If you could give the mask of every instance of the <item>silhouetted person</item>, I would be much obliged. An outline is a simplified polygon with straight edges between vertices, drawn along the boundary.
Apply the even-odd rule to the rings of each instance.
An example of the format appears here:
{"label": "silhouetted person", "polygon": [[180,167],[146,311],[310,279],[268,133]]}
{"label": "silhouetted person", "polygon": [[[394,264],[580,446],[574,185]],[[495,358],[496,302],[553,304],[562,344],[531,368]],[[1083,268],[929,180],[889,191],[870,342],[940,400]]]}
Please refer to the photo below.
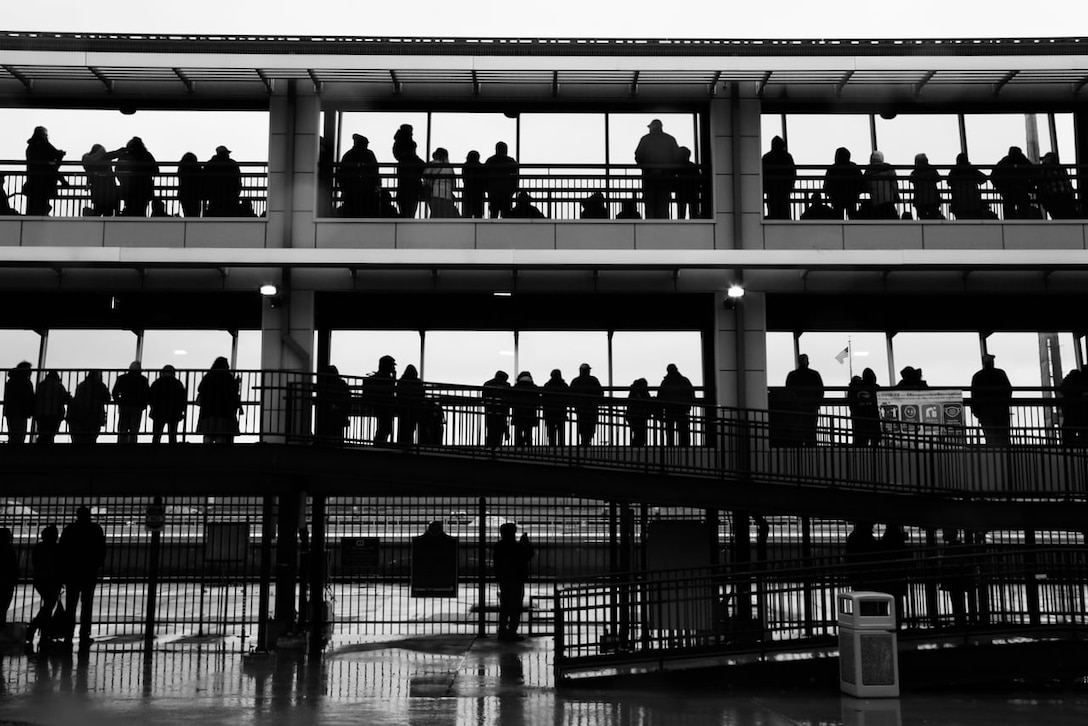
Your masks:
{"label": "silhouetted person", "polygon": [[911,366],[907,366],[900,370],[900,381],[896,384],[895,389],[900,390],[921,390],[928,389],[928,384],[923,378],[923,373],[922,369],[917,369]]}
{"label": "silhouetted person", "polygon": [[941,552],[939,571],[940,575],[939,588],[947,592],[951,602],[954,623],[957,628],[967,627],[968,599],[971,586],[971,566],[969,560],[964,557],[968,550],[962,546],[958,529],[946,528],[943,532],[944,545]]}
{"label": "silhouetted person", "polygon": [[865,188],[862,171],[858,165],[851,161],[851,153],[846,147],[840,147],[835,152],[834,161],[825,174],[823,186],[823,191],[827,198],[838,219],[850,219],[854,217],[857,211],[859,197]]}
{"label": "silhouetted person", "polygon": [[648,125],[649,132],[641,137],[634,153],[635,164],[641,169],[643,181],[643,199],[645,207],[645,215],[647,219],[668,219],[672,193],[681,156],[676,139],[671,135],[663,131],[663,123],[655,118]]}
{"label": "silhouetted person", "polygon": [[343,443],[345,431],[350,422],[351,404],[351,392],[347,383],[340,375],[336,365],[325,365],[318,373],[315,387],[314,428],[316,441],[320,444],[339,445]]}
{"label": "silhouetted person", "polygon": [[11,207],[10,198],[15,192],[9,192],[5,189],[6,176],[0,172],[0,216],[18,216],[18,211]]}
{"label": "silhouetted person", "polygon": [[226,146],[221,145],[216,148],[214,156],[205,163],[203,179],[207,201],[206,217],[233,217],[239,215],[239,205],[242,188],[241,170],[239,164],[229,156],[231,152]]}
{"label": "silhouetted person", "polygon": [[523,608],[524,593],[529,574],[529,563],[535,553],[526,533],[517,540],[517,524],[510,522],[500,525],[500,539],[493,548],[493,564],[495,575],[499,588],[499,620],[497,638],[501,640],[519,641],[524,639],[517,633]]}
{"label": "silhouetted person", "polygon": [[417,429],[421,426],[422,420],[425,413],[425,399],[423,383],[418,374],[416,367],[412,364],[407,364],[395,388],[399,424],[397,442],[401,444],[410,445],[414,443]]}
{"label": "silhouetted person", "polygon": [[473,150],[466,155],[466,159],[462,167],[462,192],[463,216],[467,218],[484,218],[484,202],[487,185],[486,171],[480,159],[479,151]]}
{"label": "silhouetted person", "polygon": [[807,205],[800,217],[803,220],[841,220],[843,217],[824,202],[823,195],[819,192],[814,192],[809,195]]}
{"label": "silhouetted person", "polygon": [[4,415],[7,423],[9,444],[16,445],[23,445],[26,440],[28,418],[33,417],[35,397],[31,378],[32,365],[26,361],[22,361],[13,369],[9,372],[4,388]]}
{"label": "silhouetted person", "polygon": [[229,361],[221,356],[216,358],[198,385],[197,394],[197,402],[199,409],[197,432],[203,434],[204,443],[217,444],[231,444],[239,431],[238,417],[241,407],[241,381],[231,373]]}
{"label": "silhouetted person", "polygon": [[691,446],[691,425],[690,412],[695,400],[695,390],[690,380],[679,372],[676,365],[670,363],[667,367],[667,373],[660,383],[657,396],[663,423],[665,444],[671,446],[675,444],[681,446]]}
{"label": "silhouetted person", "polygon": [[91,215],[96,216],[115,216],[119,203],[119,197],[117,180],[113,167],[113,161],[119,157],[121,150],[109,152],[100,144],[94,144],[88,152],[82,155],[82,165],[87,175],[87,183],[91,204]]}
{"label": "silhouetted person", "polygon": [[427,201],[431,218],[454,218],[459,217],[454,202],[455,172],[450,162],[448,150],[442,147],[437,147],[432,153],[432,161],[427,164],[423,172],[423,187],[427,192]]}
{"label": "silhouetted person", "polygon": [[383,444],[391,442],[393,433],[393,426],[396,409],[396,362],[392,355],[384,355],[379,358],[378,369],[364,379],[364,396],[373,413],[375,420],[374,444]]}
{"label": "silhouetted person", "polygon": [[542,385],[542,411],[546,429],[549,447],[565,446],[565,431],[568,418],[569,394],[569,386],[563,378],[560,369],[553,369],[548,380]]}
{"label": "silhouetted person", "polygon": [[621,201],[620,210],[616,216],[616,220],[641,220],[642,217],[637,208],[637,202],[633,199],[625,199]]}
{"label": "silhouetted person", "polygon": [[799,354],[798,359],[798,367],[787,375],[784,386],[794,395],[798,409],[797,421],[799,430],[798,437],[802,445],[813,446],[817,444],[817,427],[820,409],[825,392],[821,375],[809,366],[808,354]]}
{"label": "silhouetted person", "polygon": [[204,185],[204,168],[194,153],[186,152],[178,163],[178,198],[184,218],[198,218],[202,216],[203,202],[206,196]]}
{"label": "silhouetted person", "polygon": [[793,157],[787,150],[785,139],[777,135],[772,139],[770,151],[762,156],[763,188],[766,198],[767,211],[766,219],[791,220],[790,197],[796,185],[797,173]]}
{"label": "silhouetted person", "polygon": [[866,521],[858,521],[848,536],[845,543],[846,562],[850,569],[850,581],[852,590],[857,591],[870,590],[874,583],[875,567],[874,563],[879,559],[877,541],[873,532],[873,523]]}
{"label": "silhouetted person", "polygon": [[484,171],[486,175],[489,215],[490,219],[510,217],[513,198],[517,190],[519,182],[519,167],[517,161],[509,155],[507,143],[499,141],[495,146],[495,153],[484,162]]}
{"label": "silhouetted person", "polygon": [[489,448],[496,448],[502,445],[509,433],[510,391],[509,375],[504,371],[498,370],[494,377],[483,384],[482,399],[484,413],[485,435],[485,445]]}
{"label": "silhouetted person", "polygon": [[1008,445],[1010,441],[1009,437],[1010,407],[1012,403],[1012,387],[1005,370],[994,367],[995,356],[986,353],[982,358],[982,368],[973,375],[970,390],[972,411],[983,429],[987,444],[998,445]]}
{"label": "silhouetted person", "polygon": [[118,443],[136,443],[140,431],[143,414],[149,403],[149,381],[141,372],[142,368],[139,361],[133,361],[126,373],[120,375],[115,382],[112,392],[113,399],[118,408]]}
{"label": "silhouetted person", "polygon": [[514,443],[518,446],[531,446],[533,442],[533,434],[539,422],[541,393],[528,370],[518,374],[516,381],[509,394],[511,403],[511,420],[514,430]]}
{"label": "silhouetted person", "polygon": [[57,607],[64,581],[58,529],[55,525],[48,525],[40,531],[39,540],[34,546],[31,553],[31,560],[33,571],[33,586],[41,601],[38,611],[28,625],[26,635],[26,643],[28,650],[33,650],[34,636],[40,632],[43,649],[48,646],[53,617]]}
{"label": "silhouetted person", "polygon": [[517,200],[515,205],[506,216],[510,218],[533,219],[542,219],[547,216],[537,207],[533,204],[533,200],[528,192],[522,191],[517,194]]}
{"label": "silhouetted person", "polygon": [[164,428],[167,432],[169,444],[177,444],[178,425],[185,418],[188,401],[188,392],[183,383],[177,378],[174,366],[167,364],[161,370],[156,380],[150,385],[148,397],[150,410],[149,417],[152,422],[152,444],[160,443]]}
{"label": "silhouetted person", "polygon": [[33,416],[37,433],[36,444],[53,444],[59,429],[66,416],[66,407],[72,398],[61,381],[59,375],[56,371],[49,371],[39,383],[35,395]]}
{"label": "silhouetted person", "polygon": [[599,419],[599,407],[603,403],[604,395],[603,388],[597,378],[591,374],[591,365],[584,363],[579,366],[579,375],[570,382],[570,391],[572,398],[573,408],[577,418],[577,429],[580,446],[588,446],[592,444]]}
{"label": "silhouetted person", "polygon": [[1062,414],[1061,431],[1063,447],[1082,448],[1088,446],[1088,376],[1082,370],[1074,368],[1062,380],[1059,387],[1059,406]]}
{"label": "silhouetted person", "polygon": [[600,192],[593,192],[590,196],[580,202],[581,209],[580,214],[580,219],[609,219],[610,217],[606,204],[604,195]]}
{"label": "silhouetted person", "polygon": [[377,217],[380,182],[379,165],[375,154],[369,147],[369,140],[361,134],[353,134],[353,147],[344,153],[336,174],[336,180],[340,190],[341,212],[344,217]]}
{"label": "silhouetted person", "polygon": [[79,649],[85,652],[93,642],[90,636],[93,613],[93,601],[100,568],[105,558],[105,538],[101,526],[92,521],[90,509],[84,505],[77,509],[76,520],[65,527],[59,541],[64,571],[65,605],[69,620],[69,627],[64,646],[71,647],[75,630],[75,615],[77,604],[80,605],[79,628]]}
{"label": "silhouetted person", "polygon": [[1006,220],[1039,218],[1038,212],[1033,205],[1031,197],[1035,184],[1035,167],[1018,146],[1011,146],[1007,155],[997,162],[990,175],[992,185],[1001,196],[1003,201],[1003,215]]}
{"label": "silhouetted person", "polygon": [[940,212],[941,196],[938,188],[941,178],[939,171],[930,163],[926,154],[920,153],[915,156],[914,167],[909,176],[910,181],[914,188],[913,203],[919,220],[941,220],[946,217]]}
{"label": "silhouetted person", "polygon": [[151,209],[150,218],[166,218],[172,216],[166,211],[165,201],[160,198],[156,198],[151,201]]}
{"label": "silhouetted person", "polygon": [[15,589],[18,584],[20,574],[19,571],[17,554],[14,548],[12,531],[7,527],[0,527],[0,633],[6,628],[8,621],[7,612],[13,599]]}
{"label": "silhouetted person", "polygon": [[420,197],[424,160],[417,154],[417,144],[413,137],[413,127],[408,124],[402,124],[394,135],[393,155],[397,163],[396,173],[397,189],[396,199],[400,218],[415,218]]}
{"label": "silhouetted person", "polygon": [[879,441],[881,433],[877,396],[880,388],[875,372],[870,368],[865,368],[860,377],[856,376],[850,381],[847,392],[847,403],[850,411],[854,446],[875,446]]}
{"label": "silhouetted person", "polygon": [[630,433],[630,445],[639,447],[648,445],[648,425],[655,411],[655,405],[648,387],[648,381],[644,378],[638,378],[633,381],[629,389],[625,410],[625,417]]}
{"label": "silhouetted person", "polygon": [[1045,211],[1053,219],[1072,219],[1077,217],[1075,191],[1067,171],[1060,163],[1056,152],[1051,151],[1043,156],[1037,171],[1037,193],[1039,201]]}
{"label": "silhouetted person", "polygon": [[115,170],[120,183],[120,194],[124,204],[121,214],[125,216],[143,217],[147,215],[148,207],[154,195],[154,176],[159,173],[159,168],[155,159],[147,149],[140,137],[132,137],[119,155]]}
{"label": "silhouetted person", "polygon": [[956,158],[956,162],[948,173],[947,181],[950,192],[950,210],[957,219],[967,220],[972,219],[997,219],[988,204],[984,202],[981,188],[987,180],[986,174],[971,163],[966,153],[959,153]]}
{"label": "silhouetted person", "polygon": [[873,151],[870,156],[870,163],[864,173],[864,178],[870,198],[870,213],[873,219],[899,219],[896,206],[900,198],[896,171],[891,165],[885,162],[883,153],[879,151]]}
{"label": "silhouetted person", "polygon": [[702,175],[698,165],[691,160],[691,150],[685,146],[679,146],[679,158],[675,181],[675,195],[677,210],[677,219],[697,219],[703,216],[701,203]]}
{"label": "silhouetted person", "polygon": [[392,193],[385,189],[380,189],[378,196],[379,200],[378,217],[390,219],[399,217],[399,211],[394,203]]}
{"label": "silhouetted person", "polygon": [[66,152],[51,145],[46,127],[37,126],[27,142],[26,156],[27,166],[27,178],[23,190],[27,199],[26,214],[32,216],[44,216],[49,214],[52,208],[51,201],[56,198],[58,185],[66,184],[58,170]]}
{"label": "silhouetted person", "polygon": [[101,428],[106,423],[106,406],[111,400],[110,391],[103,382],[100,371],[90,371],[85,378],[76,387],[67,411],[67,416],[72,442],[76,444],[92,444],[96,442]]}
{"label": "silhouetted person", "polygon": [[884,576],[873,584],[875,591],[891,594],[895,601],[895,616],[897,628],[901,628],[904,621],[906,596],[908,591],[908,575],[913,558],[904,528],[897,524],[887,524],[881,537],[877,543],[878,558],[885,563],[880,567]]}

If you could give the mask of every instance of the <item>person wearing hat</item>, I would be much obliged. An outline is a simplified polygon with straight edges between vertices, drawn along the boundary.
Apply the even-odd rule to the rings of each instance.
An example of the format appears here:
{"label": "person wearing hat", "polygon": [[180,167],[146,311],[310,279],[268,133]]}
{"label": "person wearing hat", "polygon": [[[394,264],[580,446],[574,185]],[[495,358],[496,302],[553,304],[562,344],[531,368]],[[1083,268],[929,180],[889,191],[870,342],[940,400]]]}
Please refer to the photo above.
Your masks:
{"label": "person wearing hat", "polygon": [[901,380],[896,384],[895,388],[899,390],[922,390],[928,388],[928,384],[923,378],[923,371],[910,366],[905,366],[900,372]]}
{"label": "person wearing hat", "polygon": [[649,132],[641,138],[634,155],[636,164],[642,169],[643,183],[643,196],[645,207],[645,218],[650,219],[668,219],[670,203],[676,174],[681,160],[680,148],[675,138],[664,132],[662,122],[655,118],[648,126]]}
{"label": "person wearing hat", "polygon": [[9,371],[8,377],[4,387],[4,415],[7,422],[8,432],[8,443],[15,445],[25,444],[27,429],[27,421],[33,415],[35,398],[31,377],[32,365],[26,361],[22,361],[13,370]]}
{"label": "person wearing hat", "polygon": [[205,194],[208,201],[206,216],[213,217],[223,217],[238,216],[242,186],[240,168],[237,162],[230,158],[231,151],[225,146],[221,145],[216,148],[216,154],[205,164],[204,171]]}
{"label": "person wearing hat", "polygon": [[599,420],[599,409],[604,397],[604,391],[598,379],[591,374],[591,366],[587,363],[582,363],[579,368],[579,375],[570,382],[570,391],[574,410],[577,417],[577,428],[580,446],[588,446],[592,443]]}
{"label": "person wearing hat", "polygon": [[972,412],[982,426],[987,445],[1006,445],[1010,443],[1009,432],[1010,416],[1009,412],[1012,401],[1012,387],[1005,370],[995,367],[995,356],[987,353],[982,356],[982,368],[972,376],[970,392]]}
{"label": "person wearing hat", "polygon": [[563,378],[561,369],[553,369],[548,380],[542,385],[542,410],[547,432],[549,446],[556,447],[565,445],[565,433],[569,400],[569,386]]}
{"label": "person wearing hat", "polygon": [[142,373],[141,362],[133,361],[130,365],[128,371],[117,378],[112,390],[113,399],[118,407],[118,443],[136,443],[141,426],[143,413],[149,404],[150,396],[149,391],[150,387],[148,379]]}
{"label": "person wearing hat", "polygon": [[391,355],[384,355],[379,358],[378,370],[365,378],[363,392],[364,398],[371,408],[376,420],[373,441],[376,445],[390,442],[393,432],[393,423],[396,410],[396,361]]}
{"label": "person wearing hat", "polygon": [[368,148],[369,140],[361,134],[353,134],[353,147],[343,155],[335,177],[340,191],[341,211],[343,217],[376,217],[378,209],[378,190],[380,183],[379,165],[374,152]]}
{"label": "person wearing hat", "polygon": [[528,371],[520,372],[510,393],[512,408],[512,422],[514,430],[514,441],[517,446],[530,446],[533,442],[533,433],[538,425],[540,410],[540,392],[531,375]]}

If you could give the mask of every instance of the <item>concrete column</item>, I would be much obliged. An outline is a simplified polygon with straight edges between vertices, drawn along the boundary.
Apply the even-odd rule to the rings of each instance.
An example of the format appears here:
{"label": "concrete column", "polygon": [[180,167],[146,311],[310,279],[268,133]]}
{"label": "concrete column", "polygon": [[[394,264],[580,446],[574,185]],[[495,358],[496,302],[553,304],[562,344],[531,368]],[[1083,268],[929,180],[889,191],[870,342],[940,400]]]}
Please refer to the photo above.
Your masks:
{"label": "concrete column", "polygon": [[764,293],[749,290],[734,309],[727,309],[722,300],[723,292],[715,309],[715,339],[717,368],[716,375],[717,405],[726,406],[763,409],[767,408],[766,300]]}
{"label": "concrete column", "polygon": [[734,198],[735,183],[734,174],[733,102],[729,95],[730,84],[723,84],[724,93],[711,102],[709,111],[710,127],[710,142],[709,157],[713,173],[712,177],[711,202],[715,224],[715,249],[736,249],[735,221],[734,212],[736,205]]}
{"label": "concrete column", "polygon": [[736,172],[734,177],[740,188],[736,195],[740,218],[739,228],[740,239],[736,247],[744,249],[762,249],[764,245],[762,222],[763,216],[761,122],[762,105],[756,94],[755,84],[745,83],[736,85],[736,96],[734,104],[734,127],[736,131]]}

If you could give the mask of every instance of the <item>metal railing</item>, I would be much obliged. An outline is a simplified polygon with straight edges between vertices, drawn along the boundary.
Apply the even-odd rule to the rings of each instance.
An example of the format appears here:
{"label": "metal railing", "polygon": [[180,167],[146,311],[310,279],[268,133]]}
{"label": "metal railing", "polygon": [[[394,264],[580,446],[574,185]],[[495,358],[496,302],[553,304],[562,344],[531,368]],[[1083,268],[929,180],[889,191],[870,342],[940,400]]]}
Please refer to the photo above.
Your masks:
{"label": "metal railing", "polygon": [[837,630],[836,594],[845,590],[874,590],[893,594],[898,623],[903,631],[964,632],[1054,626],[1079,629],[1088,625],[1088,555],[1081,547],[1059,548],[962,546],[945,548],[912,548],[874,558],[862,565],[845,563],[840,556],[697,570],[648,572],[612,575],[556,587],[556,670],[559,680],[619,663],[642,663],[652,668],[671,658],[750,652],[760,660],[773,651],[833,646]]}
{"label": "metal railing", "polygon": [[[1028,496],[1085,498],[1088,494],[1088,451],[1083,446],[1084,432],[1067,426],[1054,399],[1016,399],[1017,420],[1029,422],[1010,429],[1010,445],[988,445],[979,427],[914,423],[883,434],[876,446],[855,446],[850,418],[839,413],[843,404],[832,400],[812,422],[792,411],[747,410],[710,406],[698,399],[671,412],[668,400],[636,401],[645,426],[645,444],[636,445],[631,415],[636,410],[623,389],[610,390],[605,397],[588,399],[568,394],[557,400],[543,396],[531,405],[521,444],[517,440],[516,398],[503,398],[498,405],[484,388],[430,383],[411,404],[395,397],[375,399],[365,378],[345,377],[347,392],[331,428],[322,422],[328,408],[323,385],[311,373],[247,370],[233,372],[238,390],[237,426],[227,438],[239,443],[316,443],[327,446],[397,446],[421,452],[450,452],[482,459],[502,458],[570,466],[771,482],[847,490],[1006,497]],[[182,370],[175,373],[188,392],[178,436],[180,443],[207,442],[197,392],[206,371]],[[117,441],[119,410],[112,402],[105,406],[97,441]],[[86,370],[57,371],[69,394],[86,378]],[[140,420],[136,443],[152,442],[152,423],[146,413]],[[111,390],[122,370],[101,371],[105,387]],[[62,423],[54,441],[65,444],[71,440],[71,428]],[[37,421],[32,418],[27,441],[41,441]],[[549,427],[546,410],[558,411],[559,420]],[[5,433],[11,425],[5,405]],[[40,388],[41,374],[31,373]]]}
{"label": "metal railing", "polygon": [[[978,187],[977,198],[967,209],[958,209],[956,203],[963,204],[953,193],[948,177],[952,166],[934,166],[941,178],[937,186],[938,199],[935,208],[940,215],[932,218],[950,220],[1011,220],[1088,219],[1088,212],[1080,195],[1079,166],[1066,164],[1060,167],[1067,175],[1071,193],[1067,205],[1056,204],[1047,193],[1047,184],[1041,173],[1042,167],[1037,165],[1023,173],[1025,180],[1024,202],[1016,212],[1007,204],[1007,200],[995,187],[991,178],[994,166],[976,166],[986,177]],[[883,218],[872,212],[868,180],[862,179],[856,183],[858,205],[854,214],[848,218],[853,221],[894,220],[917,220],[926,218],[915,206],[916,190],[910,179],[914,166],[895,165],[897,198],[893,214]],[[814,193],[821,193],[827,214],[832,204],[825,186],[826,166],[798,165],[796,182],[789,195],[789,219],[805,220]],[[828,219],[825,215],[816,214],[810,220]],[[866,165],[858,165],[863,172]],[[843,221],[841,212],[837,220]]]}
{"label": "metal railing", "polygon": [[[95,216],[87,173],[79,162],[62,162],[58,169],[58,183],[55,198],[50,200],[51,209],[49,215],[53,217],[76,217]],[[179,192],[178,163],[159,162],[159,173],[153,176],[153,201],[162,201],[162,215],[155,214],[151,206],[139,213],[132,210],[126,211],[119,197],[117,203],[119,217],[146,217],[150,216],[181,217],[183,213]],[[264,217],[267,211],[268,171],[265,162],[239,162],[241,173],[241,189],[237,217]],[[27,179],[26,162],[8,160],[0,162],[0,175],[6,177],[2,192],[8,196],[11,207],[18,214],[26,214],[27,199],[24,189]],[[207,199],[200,203],[202,216],[207,206]]]}
{"label": "metal railing", "polygon": [[[516,206],[518,194],[527,192],[533,206],[548,220],[576,220],[584,218],[582,204],[596,193],[601,193],[605,211],[603,219],[617,219],[625,204],[633,202],[641,218],[646,216],[642,202],[642,171],[635,165],[555,164],[520,164],[516,190],[510,197],[510,204]],[[670,194],[669,215],[670,219],[687,218],[694,219],[711,217],[709,185],[706,168],[695,166],[682,179],[675,179]],[[379,165],[380,199],[372,204],[376,211],[367,216],[398,217],[396,165]],[[345,217],[355,216],[344,207],[344,195],[339,183],[324,192],[331,200],[329,208],[323,210],[324,216]],[[457,215],[462,217],[470,214],[466,206],[462,166],[453,164],[454,176],[453,200]],[[425,194],[421,194],[414,218],[423,219],[431,216]],[[485,194],[482,204],[483,219],[489,216],[488,199]],[[338,175],[340,164],[333,166],[332,176]],[[680,201],[684,204],[681,218]],[[483,177],[484,187],[488,180]]]}

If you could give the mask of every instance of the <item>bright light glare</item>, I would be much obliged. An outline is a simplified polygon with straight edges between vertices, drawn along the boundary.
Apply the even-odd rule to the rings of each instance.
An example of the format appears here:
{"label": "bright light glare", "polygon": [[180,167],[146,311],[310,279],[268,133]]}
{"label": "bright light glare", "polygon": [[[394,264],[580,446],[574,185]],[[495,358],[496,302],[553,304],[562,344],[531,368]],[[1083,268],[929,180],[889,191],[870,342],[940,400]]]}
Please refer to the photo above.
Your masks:
{"label": "bright light glare", "polygon": [[741,285],[733,284],[728,288],[727,293],[727,297],[734,300],[737,300],[743,297],[745,293],[745,289]]}
{"label": "bright light glare", "polygon": [[267,297],[276,295],[278,291],[276,286],[271,284],[265,284],[260,287],[260,294]]}

